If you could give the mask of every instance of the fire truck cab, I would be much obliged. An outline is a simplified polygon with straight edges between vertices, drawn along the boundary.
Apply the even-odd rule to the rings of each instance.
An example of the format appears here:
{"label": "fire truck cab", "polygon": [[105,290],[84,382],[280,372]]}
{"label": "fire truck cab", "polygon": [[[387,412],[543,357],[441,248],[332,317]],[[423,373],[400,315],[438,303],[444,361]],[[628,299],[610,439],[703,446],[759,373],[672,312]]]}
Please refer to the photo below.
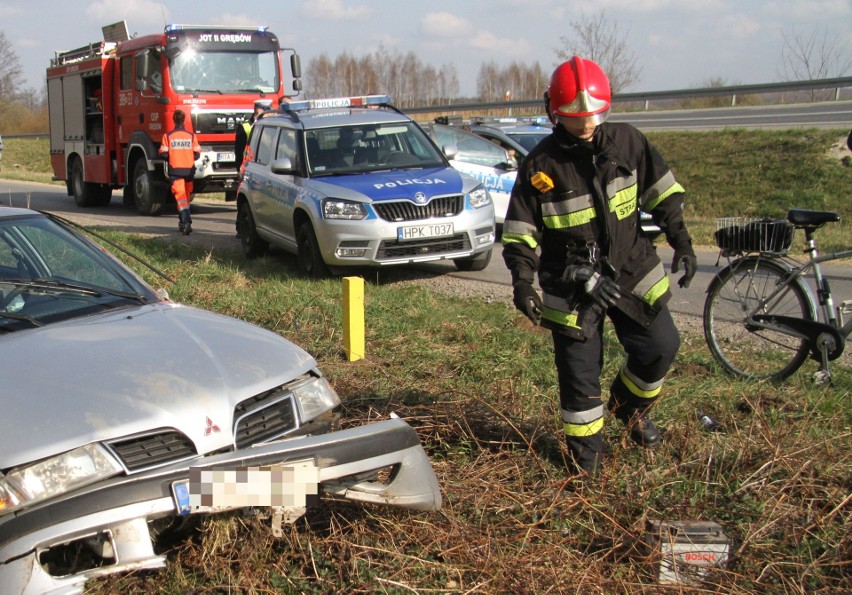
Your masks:
{"label": "fire truck cab", "polygon": [[[125,22],[104,27],[104,40],[74,50],[57,52],[47,71],[51,161],[55,179],[66,181],[68,192],[80,207],[108,206],[114,189],[122,188],[125,206],[134,206],[141,214],[158,215],[172,199],[163,160],[157,155],[162,135],[171,129],[175,110],[184,110],[202,148],[202,156],[196,163],[195,192],[235,191],[238,175],[235,167],[234,140],[236,128],[251,116],[255,99],[271,99],[274,107],[301,91],[299,57],[293,50],[280,48],[277,37],[266,28],[220,27],[168,25],[162,33],[129,38]],[[281,55],[289,55],[290,70],[285,77]]]}

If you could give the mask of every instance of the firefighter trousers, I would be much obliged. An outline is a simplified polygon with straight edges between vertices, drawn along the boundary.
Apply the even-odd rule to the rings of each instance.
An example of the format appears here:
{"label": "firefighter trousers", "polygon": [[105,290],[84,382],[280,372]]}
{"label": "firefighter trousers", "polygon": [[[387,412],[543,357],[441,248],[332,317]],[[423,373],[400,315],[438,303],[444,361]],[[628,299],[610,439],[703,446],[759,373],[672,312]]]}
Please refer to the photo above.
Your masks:
{"label": "firefighter trousers", "polygon": [[[553,333],[555,363],[558,378],[563,431],[576,465],[588,471],[597,471],[602,453],[603,443],[600,433],[603,428],[605,412],[600,377],[604,361],[603,316],[595,331],[587,334],[586,341],[579,341],[557,332]],[[616,308],[609,308],[607,315],[613,324],[617,337],[626,354],[625,362],[611,385],[608,407],[618,419],[626,423],[635,415],[643,415],[657,399],[665,377],[679,349],[679,334],[668,309],[664,306],[652,324],[647,327],[635,321]]]}

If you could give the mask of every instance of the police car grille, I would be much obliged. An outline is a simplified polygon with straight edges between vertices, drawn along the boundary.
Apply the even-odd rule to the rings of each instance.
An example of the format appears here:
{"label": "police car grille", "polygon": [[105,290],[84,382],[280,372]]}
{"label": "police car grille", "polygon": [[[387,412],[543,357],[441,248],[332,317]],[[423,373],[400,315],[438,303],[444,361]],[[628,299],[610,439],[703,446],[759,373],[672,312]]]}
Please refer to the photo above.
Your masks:
{"label": "police car grille", "polygon": [[296,412],[296,407],[292,393],[275,390],[242,402],[235,408],[236,427],[234,436],[236,449],[268,441],[282,436],[298,428],[298,418]]}
{"label": "police car grille", "polygon": [[412,221],[455,216],[462,212],[464,204],[464,197],[460,195],[433,198],[428,204],[418,205],[410,201],[373,203],[373,206],[380,218],[392,222]]}
{"label": "police car grille", "polygon": [[457,234],[450,237],[443,238],[425,239],[413,242],[382,241],[377,252],[377,260],[387,260],[427,255],[444,254],[470,250],[471,247],[466,234]]}
{"label": "police car grille", "polygon": [[197,452],[192,442],[187,436],[176,430],[162,430],[147,434],[114,440],[105,444],[120,460],[128,472],[137,472],[165,465],[196,456]]}

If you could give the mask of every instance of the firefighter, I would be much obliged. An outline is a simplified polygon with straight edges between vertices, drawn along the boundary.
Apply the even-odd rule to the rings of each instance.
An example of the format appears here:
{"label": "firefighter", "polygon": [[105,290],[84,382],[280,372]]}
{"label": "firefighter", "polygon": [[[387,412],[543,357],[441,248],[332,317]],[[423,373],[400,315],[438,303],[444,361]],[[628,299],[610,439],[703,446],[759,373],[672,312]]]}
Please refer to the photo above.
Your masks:
{"label": "firefighter", "polygon": [[236,169],[239,176],[241,169],[245,154],[252,125],[262,112],[272,109],[272,104],[271,100],[265,100],[261,99],[254,102],[254,107],[252,115],[248,120],[244,120],[237,128],[235,135],[235,149]]}
{"label": "firefighter", "polygon": [[[679,285],[687,288],[696,271],[697,261],[683,217],[684,191],[655,147],[632,125],[606,122],[612,104],[609,80],[597,63],[576,56],[554,69],[545,98],[545,107],[554,127],[552,134],[534,148],[520,166],[503,228],[504,260],[512,275],[515,306],[534,323],[552,332],[561,408],[561,419],[573,472],[593,477],[600,472],[603,453],[602,429],[606,412],[601,387],[604,318],[609,318],[627,357],[610,387],[607,409],[627,427],[631,440],[647,448],[660,443],[659,431],[648,415],[679,347],[679,335],[666,304],[671,295],[669,281],[651,239],[640,233],[640,209],[650,213],[674,250],[672,273],[684,269]],[[543,298],[533,286],[536,271]]]}
{"label": "firefighter", "polygon": [[176,110],[173,115],[174,129],[164,134],[159,151],[160,155],[168,161],[168,175],[171,182],[171,190],[176,201],[179,217],[179,231],[185,235],[192,233],[190,209],[189,205],[193,191],[193,182],[195,171],[195,162],[200,158],[201,150],[195,134],[185,128],[185,113],[181,110]]}

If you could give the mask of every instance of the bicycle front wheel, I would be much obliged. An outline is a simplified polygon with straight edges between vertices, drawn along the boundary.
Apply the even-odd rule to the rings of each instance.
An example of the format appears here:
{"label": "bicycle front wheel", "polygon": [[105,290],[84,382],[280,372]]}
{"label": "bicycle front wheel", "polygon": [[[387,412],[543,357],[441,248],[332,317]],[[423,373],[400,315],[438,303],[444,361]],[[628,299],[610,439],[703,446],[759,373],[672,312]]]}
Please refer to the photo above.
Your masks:
{"label": "bicycle front wheel", "polygon": [[809,320],[815,319],[811,298],[800,281],[789,282],[775,296],[771,295],[783,284],[789,269],[777,262],[753,256],[736,261],[721,271],[711,284],[705,303],[703,318],[705,339],[713,356],[728,373],[745,378],[782,380],[793,374],[809,356],[809,346],[805,340],[785,333],[748,324],[747,317],[757,314],[785,316]]}

